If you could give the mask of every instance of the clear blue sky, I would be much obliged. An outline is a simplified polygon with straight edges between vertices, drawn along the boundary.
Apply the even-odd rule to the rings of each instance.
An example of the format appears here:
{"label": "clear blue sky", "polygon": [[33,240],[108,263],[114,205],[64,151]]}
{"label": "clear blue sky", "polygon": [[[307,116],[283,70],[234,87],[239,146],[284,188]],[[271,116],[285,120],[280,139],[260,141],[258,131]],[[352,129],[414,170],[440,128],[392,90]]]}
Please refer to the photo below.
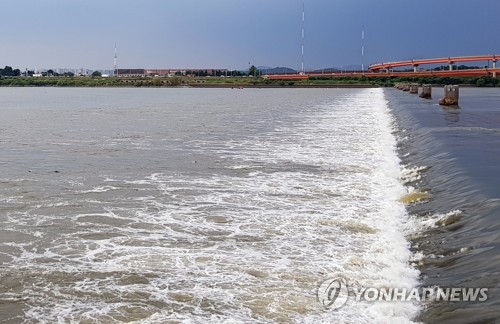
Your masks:
{"label": "clear blue sky", "polygon": [[300,67],[301,21],[302,4],[305,3],[305,68],[310,69],[361,64],[361,29],[365,28],[365,64],[404,59],[499,53],[500,1],[496,0],[287,0],[1,0],[0,7],[2,14],[0,21],[2,48],[0,52],[0,66],[10,65],[19,68],[55,68],[59,67],[113,69],[114,43],[118,45],[118,66],[122,68],[247,68],[249,62],[258,66],[286,66],[296,69]]}

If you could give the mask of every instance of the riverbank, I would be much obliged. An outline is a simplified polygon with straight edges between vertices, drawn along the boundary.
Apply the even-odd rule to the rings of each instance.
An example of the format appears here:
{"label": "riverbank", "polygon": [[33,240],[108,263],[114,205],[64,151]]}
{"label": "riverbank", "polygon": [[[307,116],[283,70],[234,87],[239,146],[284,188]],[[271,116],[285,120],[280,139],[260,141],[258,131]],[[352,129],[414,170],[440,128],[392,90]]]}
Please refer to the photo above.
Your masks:
{"label": "riverbank", "polygon": [[391,87],[400,82],[412,82],[435,85],[458,84],[463,86],[500,87],[500,79],[483,77],[479,78],[452,78],[446,77],[440,78],[436,77],[430,78],[369,78],[365,76],[355,77],[350,76],[342,77],[317,76],[302,80],[271,80],[266,78],[242,77],[194,77],[177,76],[173,77],[57,77],[0,77],[0,87],[101,87],[186,87],[209,88],[295,88],[360,88],[383,87]]}
{"label": "riverbank", "polygon": [[101,77],[97,78],[85,77],[45,77],[41,78],[25,77],[5,77],[0,79],[0,86],[31,87],[141,87],[185,87],[208,88],[260,88],[264,87],[269,88],[295,87],[306,88],[313,88],[344,87],[355,88],[378,87],[383,85],[373,80],[366,80],[361,78],[335,79],[322,80],[320,79],[298,80],[271,80],[263,78],[241,77],[216,78],[204,77],[195,78],[191,77],[121,77],[117,78],[111,77]]}

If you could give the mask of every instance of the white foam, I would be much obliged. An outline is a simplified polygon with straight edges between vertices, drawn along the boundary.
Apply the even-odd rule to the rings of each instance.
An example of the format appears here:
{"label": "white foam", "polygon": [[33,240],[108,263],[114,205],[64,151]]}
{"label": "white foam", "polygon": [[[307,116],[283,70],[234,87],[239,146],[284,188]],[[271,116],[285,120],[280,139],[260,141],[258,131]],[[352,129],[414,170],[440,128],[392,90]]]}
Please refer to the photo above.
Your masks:
{"label": "white foam", "polygon": [[106,192],[112,190],[116,190],[120,188],[118,188],[113,186],[107,185],[103,186],[99,186],[92,188],[94,189],[86,190],[82,190],[78,192],[80,193],[99,193]]}
{"label": "white foam", "polygon": [[408,183],[415,182],[421,180],[422,176],[422,173],[428,169],[428,167],[426,166],[415,166],[411,167],[407,166],[405,167],[404,167],[401,174],[401,178],[404,183]]}
{"label": "white foam", "polygon": [[424,216],[419,216],[415,215],[411,216],[409,220],[406,225],[406,230],[407,235],[411,236],[420,235],[425,235],[425,231],[438,227],[440,222],[442,222],[451,217],[460,216],[463,212],[460,210],[455,210],[445,213],[437,213]]}

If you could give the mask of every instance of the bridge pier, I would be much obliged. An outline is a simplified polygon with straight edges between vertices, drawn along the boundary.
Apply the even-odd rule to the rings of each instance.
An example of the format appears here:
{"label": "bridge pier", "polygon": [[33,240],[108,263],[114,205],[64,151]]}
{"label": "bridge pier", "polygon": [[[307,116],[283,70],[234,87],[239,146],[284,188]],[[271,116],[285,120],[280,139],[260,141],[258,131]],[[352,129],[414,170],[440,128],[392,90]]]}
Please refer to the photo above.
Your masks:
{"label": "bridge pier", "polygon": [[409,89],[409,93],[414,94],[418,94],[418,84],[410,84]]}
{"label": "bridge pier", "polygon": [[422,91],[419,96],[420,97],[426,99],[431,99],[432,97],[432,86],[429,84],[426,84],[422,85]]}
{"label": "bridge pier", "polygon": [[449,62],[449,71],[452,71],[453,70],[453,66],[454,62]]}
{"label": "bridge pier", "polygon": [[445,106],[458,106],[459,98],[459,86],[457,85],[448,85],[444,87],[444,93],[445,97],[440,100],[438,104]]}
{"label": "bridge pier", "polygon": [[[496,69],[496,62],[498,61],[494,60],[493,59],[492,64],[493,69]],[[497,77],[496,72],[495,70],[493,73],[493,78],[496,78]]]}

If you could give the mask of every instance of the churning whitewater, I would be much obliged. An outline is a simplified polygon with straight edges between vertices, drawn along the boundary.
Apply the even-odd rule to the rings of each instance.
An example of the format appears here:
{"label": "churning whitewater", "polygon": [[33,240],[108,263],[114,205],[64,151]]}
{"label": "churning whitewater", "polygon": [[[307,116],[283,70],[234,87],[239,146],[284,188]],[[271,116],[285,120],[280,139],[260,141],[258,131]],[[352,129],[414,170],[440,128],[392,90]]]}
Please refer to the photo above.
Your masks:
{"label": "churning whitewater", "polygon": [[[192,322],[274,322],[409,323],[421,307],[417,303],[350,301],[337,310],[325,310],[317,300],[317,288],[325,279],[343,277],[354,287],[417,287],[419,272],[410,265],[411,255],[407,239],[408,215],[400,200],[407,192],[402,182],[392,118],[382,89],[248,89],[244,90],[166,89],[49,89],[53,97],[73,97],[77,107],[31,94],[29,88],[8,95],[24,98],[22,109],[8,111],[0,124],[4,138],[13,140],[2,148],[19,155],[23,143],[36,142],[21,162],[0,176],[2,204],[0,251],[2,262],[0,302],[8,307],[1,314],[14,322],[95,321],[101,322],[136,321],[160,323],[170,320]],[[45,112],[49,125],[21,138],[7,126],[23,116],[29,120],[25,127],[36,127],[37,111]]]}

